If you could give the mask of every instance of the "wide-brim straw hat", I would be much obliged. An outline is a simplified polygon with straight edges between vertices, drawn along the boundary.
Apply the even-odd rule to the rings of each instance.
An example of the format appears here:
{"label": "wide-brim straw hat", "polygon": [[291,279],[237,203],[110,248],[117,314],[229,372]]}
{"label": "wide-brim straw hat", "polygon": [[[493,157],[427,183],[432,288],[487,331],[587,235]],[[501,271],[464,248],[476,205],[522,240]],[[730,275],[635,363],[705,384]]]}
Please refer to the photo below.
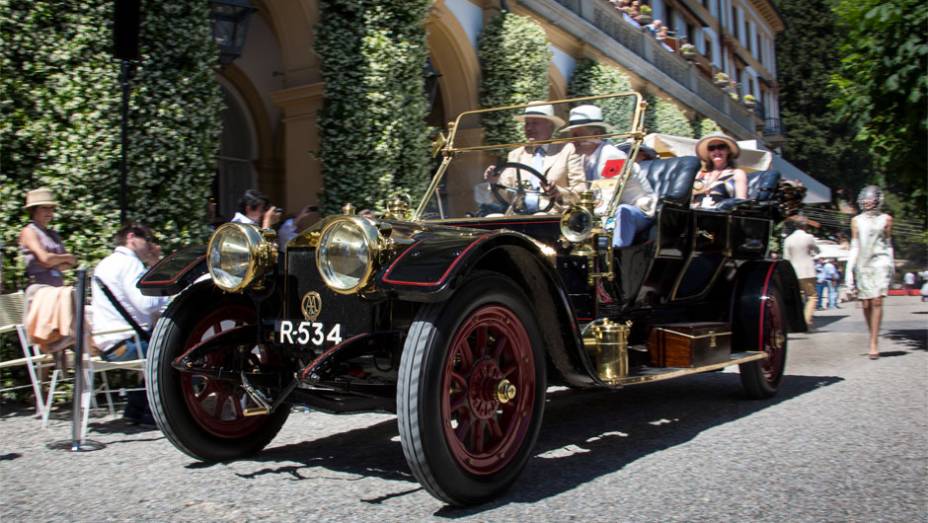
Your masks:
{"label": "wide-brim straw hat", "polygon": [[27,192],[26,199],[26,203],[22,209],[27,209],[37,206],[57,206],[57,201],[55,201],[52,191],[48,188],[43,187],[36,189]]}
{"label": "wide-brim straw hat", "polygon": [[[515,117],[516,121],[523,121],[527,118],[538,118],[547,120],[553,123],[556,129],[561,127],[565,124],[564,120],[555,115],[554,107],[550,104],[541,104],[537,105],[531,105],[525,108],[524,113]],[[529,102],[534,104],[537,102]]]}
{"label": "wide-brim straw hat", "polygon": [[708,146],[713,143],[718,142],[728,145],[730,159],[736,159],[740,154],[740,147],[734,139],[722,133],[713,133],[700,139],[695,146],[695,151],[698,158],[703,161],[708,163],[710,159],[708,152]]}
{"label": "wide-brim straw hat", "polygon": [[603,129],[603,133],[611,132],[613,127],[604,121],[601,108],[594,105],[580,105],[570,110],[569,118],[566,126],[559,130],[559,134],[564,134],[573,129],[584,127],[599,127]]}

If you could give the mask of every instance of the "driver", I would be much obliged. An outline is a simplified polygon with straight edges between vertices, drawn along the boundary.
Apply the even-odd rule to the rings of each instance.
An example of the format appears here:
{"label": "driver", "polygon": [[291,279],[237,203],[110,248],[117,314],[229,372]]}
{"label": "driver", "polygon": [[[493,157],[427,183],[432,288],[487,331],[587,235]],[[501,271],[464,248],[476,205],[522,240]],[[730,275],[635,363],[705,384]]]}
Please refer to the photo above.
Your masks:
{"label": "driver", "polygon": [[[521,146],[509,152],[506,162],[524,164],[543,174],[546,180],[545,185],[535,176],[524,170],[520,173],[521,179],[550,198],[554,198],[562,202],[570,201],[586,186],[581,159],[574,153],[572,144],[544,144],[534,147],[531,142],[551,139],[556,129],[564,125],[564,121],[555,115],[553,106],[549,104],[528,106],[521,115],[515,119],[522,122],[528,145]],[[514,188],[518,185],[517,169],[507,168],[499,172],[494,164],[484,171],[484,177],[489,183]]]}

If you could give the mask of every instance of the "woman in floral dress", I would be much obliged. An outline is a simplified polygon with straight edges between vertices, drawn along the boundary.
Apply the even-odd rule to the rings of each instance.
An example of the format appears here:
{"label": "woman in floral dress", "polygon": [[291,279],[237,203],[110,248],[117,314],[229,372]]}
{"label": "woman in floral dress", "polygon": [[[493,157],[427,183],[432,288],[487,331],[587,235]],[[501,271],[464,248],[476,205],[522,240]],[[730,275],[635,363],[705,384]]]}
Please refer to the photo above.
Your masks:
{"label": "woman in floral dress", "polygon": [[878,335],[882,318],[882,300],[887,294],[894,268],[893,251],[891,243],[892,216],[881,212],[882,192],[878,187],[873,185],[863,188],[858,197],[858,204],[862,212],[851,220],[852,237],[850,254],[846,274],[846,283],[849,290],[855,292],[862,305],[870,336],[868,358],[873,359],[879,358],[878,343]]}

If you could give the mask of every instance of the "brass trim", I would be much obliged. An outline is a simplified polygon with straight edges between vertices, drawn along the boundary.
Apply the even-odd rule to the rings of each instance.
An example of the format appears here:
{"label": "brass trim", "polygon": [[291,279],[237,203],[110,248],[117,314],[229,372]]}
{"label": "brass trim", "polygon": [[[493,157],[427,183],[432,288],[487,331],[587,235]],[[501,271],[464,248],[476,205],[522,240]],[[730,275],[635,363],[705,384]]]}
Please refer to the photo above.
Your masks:
{"label": "brass trim", "polygon": [[301,301],[301,311],[305,319],[311,322],[315,322],[315,321],[321,313],[322,307],[322,298],[319,292],[315,291],[310,291],[305,293]]}
{"label": "brass trim", "polygon": [[[337,215],[326,218],[322,228],[318,245],[315,254],[317,269],[327,287],[337,293],[346,295],[355,294],[369,284],[382,253],[386,247],[386,243],[379,230],[366,218],[355,215]],[[355,285],[349,288],[340,288],[335,286],[329,281],[323,268],[322,259],[327,234],[337,225],[349,221],[360,229],[369,253],[364,273]]]}
{"label": "brass trim", "polygon": [[[275,239],[277,234],[272,231],[262,231],[256,225],[233,222],[221,225],[211,236],[207,249],[207,265],[211,280],[217,287],[228,292],[241,292],[250,285],[276,263],[278,253]],[[248,266],[245,274],[238,285],[231,287],[222,286],[213,275],[214,268],[211,255],[214,249],[219,247],[215,242],[230,229],[237,229],[245,236],[249,257]]]}
{"label": "brass trim", "polygon": [[754,361],[766,359],[768,357],[765,352],[751,351],[746,351],[738,353],[733,353],[732,358],[726,361],[704,366],[692,368],[680,368],[652,374],[645,375],[629,376],[618,381],[616,385],[623,386],[662,381],[724,368],[729,366],[738,365]]}

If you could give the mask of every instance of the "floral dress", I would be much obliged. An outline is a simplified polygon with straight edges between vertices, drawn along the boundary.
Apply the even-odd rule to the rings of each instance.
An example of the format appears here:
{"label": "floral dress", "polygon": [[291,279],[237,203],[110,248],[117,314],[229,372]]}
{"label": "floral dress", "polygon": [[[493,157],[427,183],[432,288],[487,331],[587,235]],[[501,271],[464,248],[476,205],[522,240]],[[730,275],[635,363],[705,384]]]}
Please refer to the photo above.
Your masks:
{"label": "floral dress", "polygon": [[851,262],[852,266],[848,272],[849,275],[853,274],[853,280],[847,283],[856,285],[858,299],[872,299],[887,295],[893,272],[894,264],[892,248],[886,234],[887,214],[866,212],[853,218],[857,232],[857,238],[852,241],[851,252],[856,250],[857,254]]}

